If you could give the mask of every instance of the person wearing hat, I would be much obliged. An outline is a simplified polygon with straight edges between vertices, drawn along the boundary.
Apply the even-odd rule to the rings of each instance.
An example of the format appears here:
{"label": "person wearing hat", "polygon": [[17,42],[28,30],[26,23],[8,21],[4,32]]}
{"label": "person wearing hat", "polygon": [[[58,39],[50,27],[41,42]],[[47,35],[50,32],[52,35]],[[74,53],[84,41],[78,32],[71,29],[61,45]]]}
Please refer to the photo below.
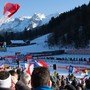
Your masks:
{"label": "person wearing hat", "polygon": [[0,71],[0,90],[12,90],[11,87],[11,74],[10,76],[9,72],[5,71]]}

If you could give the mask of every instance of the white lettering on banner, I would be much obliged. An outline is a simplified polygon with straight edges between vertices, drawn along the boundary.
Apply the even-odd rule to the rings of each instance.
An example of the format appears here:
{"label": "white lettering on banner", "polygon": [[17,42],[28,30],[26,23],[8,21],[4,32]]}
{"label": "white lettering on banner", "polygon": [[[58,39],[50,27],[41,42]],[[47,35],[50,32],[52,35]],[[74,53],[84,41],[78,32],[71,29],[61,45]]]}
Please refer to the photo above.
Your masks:
{"label": "white lettering on banner", "polygon": [[[85,67],[81,66],[73,66],[77,69],[80,70],[84,70],[85,69],[90,70],[90,68]],[[58,68],[67,69],[69,69],[69,66],[58,66]]]}

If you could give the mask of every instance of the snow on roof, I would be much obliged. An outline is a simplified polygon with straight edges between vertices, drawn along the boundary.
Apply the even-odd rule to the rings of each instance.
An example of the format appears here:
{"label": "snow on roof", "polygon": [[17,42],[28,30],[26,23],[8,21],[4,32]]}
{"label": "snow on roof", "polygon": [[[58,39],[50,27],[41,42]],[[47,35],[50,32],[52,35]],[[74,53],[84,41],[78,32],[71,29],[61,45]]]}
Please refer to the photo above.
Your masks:
{"label": "snow on roof", "polygon": [[11,40],[11,43],[26,43],[22,40]]}

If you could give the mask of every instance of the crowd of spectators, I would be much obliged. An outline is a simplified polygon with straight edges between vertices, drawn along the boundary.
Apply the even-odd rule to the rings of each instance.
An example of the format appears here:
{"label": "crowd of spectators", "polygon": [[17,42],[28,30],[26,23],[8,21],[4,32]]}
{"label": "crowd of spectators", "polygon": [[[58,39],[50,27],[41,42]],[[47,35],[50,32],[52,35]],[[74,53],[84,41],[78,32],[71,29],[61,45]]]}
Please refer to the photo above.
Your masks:
{"label": "crowd of spectators", "polygon": [[30,75],[23,70],[22,68],[18,68],[4,69],[0,71],[0,90],[90,90],[90,78],[82,78],[84,79],[77,78],[72,74],[70,74],[67,76],[62,75],[62,76],[58,74],[55,70],[53,74],[54,75],[51,75],[49,69],[45,67],[38,67],[34,68],[34,69],[32,73],[32,75]]}
{"label": "crowd of spectators", "polygon": [[74,58],[70,57],[66,58],[67,57],[42,57],[42,59],[43,59],[47,62],[56,62],[61,63],[65,63],[69,64],[67,63],[72,64],[79,64],[86,65],[90,65],[90,58],[84,58],[80,57],[82,58],[78,57],[80,58],[75,57],[77,58],[73,57]]}

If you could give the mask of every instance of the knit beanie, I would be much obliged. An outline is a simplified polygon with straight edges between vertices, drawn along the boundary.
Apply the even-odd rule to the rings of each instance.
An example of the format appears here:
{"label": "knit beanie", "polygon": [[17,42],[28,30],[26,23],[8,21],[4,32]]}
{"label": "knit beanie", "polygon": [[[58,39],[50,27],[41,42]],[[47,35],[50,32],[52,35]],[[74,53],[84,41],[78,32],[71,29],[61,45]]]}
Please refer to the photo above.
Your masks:
{"label": "knit beanie", "polygon": [[3,88],[10,88],[11,86],[11,74],[10,76],[9,72],[5,71],[0,71],[0,87]]}

